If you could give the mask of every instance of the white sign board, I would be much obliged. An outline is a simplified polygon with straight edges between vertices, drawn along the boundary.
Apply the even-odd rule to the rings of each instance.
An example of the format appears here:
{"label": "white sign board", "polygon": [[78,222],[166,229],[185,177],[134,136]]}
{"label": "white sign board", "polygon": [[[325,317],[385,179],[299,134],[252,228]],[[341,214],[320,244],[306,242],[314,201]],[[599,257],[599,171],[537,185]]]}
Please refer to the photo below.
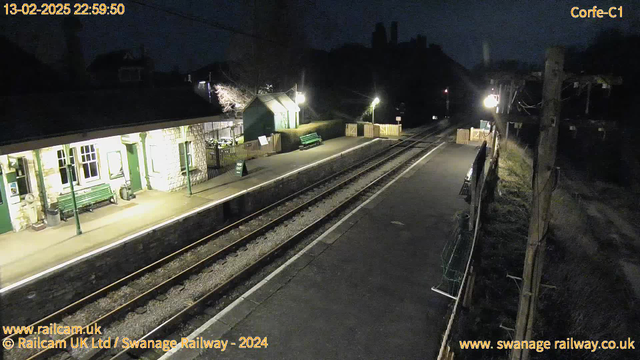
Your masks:
{"label": "white sign board", "polygon": [[396,116],[396,120],[397,122],[401,122],[401,116]]}
{"label": "white sign board", "polygon": [[261,146],[265,146],[268,145],[268,141],[266,137],[266,136],[262,135],[264,136],[259,136],[258,139],[260,143]]}

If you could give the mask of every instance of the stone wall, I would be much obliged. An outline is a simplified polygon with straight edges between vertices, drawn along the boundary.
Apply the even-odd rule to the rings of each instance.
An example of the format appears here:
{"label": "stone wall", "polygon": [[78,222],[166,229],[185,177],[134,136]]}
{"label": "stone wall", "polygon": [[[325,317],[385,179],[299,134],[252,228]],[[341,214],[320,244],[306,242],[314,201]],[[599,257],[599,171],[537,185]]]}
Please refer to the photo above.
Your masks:
{"label": "stone wall", "polygon": [[[76,191],[99,184],[106,183],[110,185],[113,192],[117,193],[126,180],[131,179],[128,166],[127,149],[120,135],[69,144],[75,155],[77,182],[73,185]],[[150,131],[147,144],[149,179],[154,190],[172,191],[187,187],[187,174],[180,170],[179,143],[183,141],[179,127]],[[23,152],[0,156],[0,162],[5,173],[4,189],[9,190],[5,175],[15,171],[8,167],[8,157],[25,157],[28,163],[29,175],[32,192],[36,199],[32,206],[18,197],[8,198],[10,214],[14,231],[21,231],[33,224],[29,217],[29,208],[36,207],[36,221],[44,219],[44,203],[41,199],[34,151]],[[47,199],[49,206],[56,203],[60,194],[70,193],[70,185],[62,183],[58,159],[58,151],[63,150],[63,145],[42,148],[40,154]],[[206,145],[204,141],[204,124],[190,125],[187,134],[187,140],[191,142],[193,164],[191,178],[192,185],[207,181]],[[97,154],[99,177],[92,179],[85,179],[81,163],[81,153],[80,148],[85,145],[93,145]],[[138,133],[126,135],[137,149],[138,157],[138,166],[143,190],[147,187],[144,160],[144,151]],[[110,173],[108,157],[109,153],[120,153],[122,173],[118,175]],[[156,160],[156,166],[152,168],[151,159]]]}
{"label": "stone wall", "polygon": [[[187,186],[187,180],[186,173],[181,171],[179,145],[183,141],[180,129],[176,127],[166,129],[156,130],[149,132],[147,141],[149,156],[154,164],[149,164],[150,182],[153,189],[165,191],[174,191],[183,188]],[[192,160],[192,170],[190,175],[192,185],[207,181],[206,145],[204,141],[204,124],[190,125],[187,134],[187,140],[191,142]]]}
{"label": "stone wall", "polygon": [[258,187],[252,191],[204,209],[198,212],[139,236],[119,245],[47,274],[37,279],[1,294],[3,322],[14,325],[21,325],[30,323],[55,311],[129,274],[221,228],[227,224],[312,184],[322,178],[349,167],[361,160],[391,145],[391,141],[373,141],[366,145],[314,166]]}

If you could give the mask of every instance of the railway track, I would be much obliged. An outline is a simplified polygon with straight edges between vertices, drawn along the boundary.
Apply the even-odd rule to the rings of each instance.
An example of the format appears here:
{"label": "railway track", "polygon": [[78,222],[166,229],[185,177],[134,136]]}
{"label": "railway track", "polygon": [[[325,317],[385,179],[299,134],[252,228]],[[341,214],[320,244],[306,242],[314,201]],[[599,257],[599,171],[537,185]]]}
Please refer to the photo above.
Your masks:
{"label": "railway track", "polygon": [[[105,328],[117,322],[123,323],[132,314],[145,314],[144,305],[154,301],[160,303],[174,296],[171,292],[184,283],[204,272],[218,272],[223,267],[232,267],[238,254],[255,252],[254,257],[250,262],[231,270],[228,277],[212,288],[200,293],[185,304],[177,304],[169,315],[164,316],[164,320],[138,338],[142,340],[159,338],[203,307],[219,298],[236,285],[262,268],[281,252],[292,247],[332,217],[385,181],[430,148],[428,140],[426,149],[407,155],[415,146],[438,134],[450,132],[451,128],[433,131],[429,128],[360,162],[353,167],[323,179],[271,205],[237,221],[125,277],[32,324],[34,327],[63,322],[68,325],[81,324],[86,329],[98,326]],[[254,251],[252,243],[279,227],[286,228],[295,216],[303,216],[305,210],[330,198],[350,185],[358,182],[363,183],[359,188],[346,195],[321,216],[310,220],[302,227],[285,236],[286,240],[269,243],[263,239],[265,251]],[[45,349],[37,353],[19,354],[11,353],[10,359],[40,359],[52,356],[65,349]],[[105,357],[105,350],[98,349],[84,352],[72,351],[75,358],[87,358]],[[165,273],[154,281],[148,282],[145,287],[135,283],[154,273]],[[89,318],[76,314],[93,306],[100,315]],[[105,301],[109,295],[124,290],[123,301]],[[113,358],[127,358],[134,354],[130,351],[116,354]],[[61,339],[68,343],[79,335],[70,335]],[[200,256],[191,256],[196,250],[202,250]],[[394,159],[398,164],[389,165]],[[375,174],[374,171],[382,171],[381,175]],[[183,305],[179,311],[174,310]],[[8,338],[16,339],[15,335]],[[403,156],[407,159],[397,159]]]}

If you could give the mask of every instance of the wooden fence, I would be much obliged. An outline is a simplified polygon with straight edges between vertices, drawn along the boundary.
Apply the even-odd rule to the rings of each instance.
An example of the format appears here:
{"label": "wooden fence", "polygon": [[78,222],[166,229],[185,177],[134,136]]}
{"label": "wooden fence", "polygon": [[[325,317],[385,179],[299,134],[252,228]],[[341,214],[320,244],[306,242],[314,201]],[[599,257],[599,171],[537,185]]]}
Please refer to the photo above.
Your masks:
{"label": "wooden fence", "polygon": [[459,144],[468,144],[470,139],[470,131],[467,129],[459,129],[457,130],[456,143]]}
{"label": "wooden fence", "polygon": [[346,124],[345,125],[345,136],[350,137],[357,137],[357,124],[352,123],[348,123]]}
{"label": "wooden fence", "polygon": [[474,128],[472,127],[470,130],[470,135],[469,140],[472,142],[478,142],[487,141],[488,144],[492,144],[492,136],[493,132],[487,131],[489,130]]}
{"label": "wooden fence", "polygon": [[365,124],[364,127],[364,137],[367,138],[375,138],[380,137],[380,128],[378,125],[374,124]]}
{"label": "wooden fence", "polygon": [[380,127],[380,136],[400,136],[400,135],[402,131],[402,126],[398,124],[377,124],[375,125]]}
{"label": "wooden fence", "polygon": [[400,136],[402,129],[402,125],[386,124],[372,124],[364,124],[364,137],[370,138],[374,138],[384,136]]}
{"label": "wooden fence", "polygon": [[237,160],[247,160],[276,153],[281,152],[281,139],[280,134],[274,134],[267,138],[268,143],[264,145],[260,144],[259,140],[248,141],[242,144],[215,149],[215,147],[207,147],[207,164],[209,168],[222,169],[228,170],[228,169],[235,165]]}

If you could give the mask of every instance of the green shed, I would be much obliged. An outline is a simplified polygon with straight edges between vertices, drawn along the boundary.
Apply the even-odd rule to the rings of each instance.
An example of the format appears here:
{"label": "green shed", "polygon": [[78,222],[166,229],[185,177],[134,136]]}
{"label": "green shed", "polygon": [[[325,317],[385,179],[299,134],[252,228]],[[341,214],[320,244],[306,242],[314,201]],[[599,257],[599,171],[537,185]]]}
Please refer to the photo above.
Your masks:
{"label": "green shed", "polygon": [[283,93],[271,93],[255,96],[245,107],[243,113],[244,141],[257,140],[259,136],[263,135],[268,136],[273,133],[283,129],[288,129],[297,128],[299,124],[299,108],[290,97]]}

